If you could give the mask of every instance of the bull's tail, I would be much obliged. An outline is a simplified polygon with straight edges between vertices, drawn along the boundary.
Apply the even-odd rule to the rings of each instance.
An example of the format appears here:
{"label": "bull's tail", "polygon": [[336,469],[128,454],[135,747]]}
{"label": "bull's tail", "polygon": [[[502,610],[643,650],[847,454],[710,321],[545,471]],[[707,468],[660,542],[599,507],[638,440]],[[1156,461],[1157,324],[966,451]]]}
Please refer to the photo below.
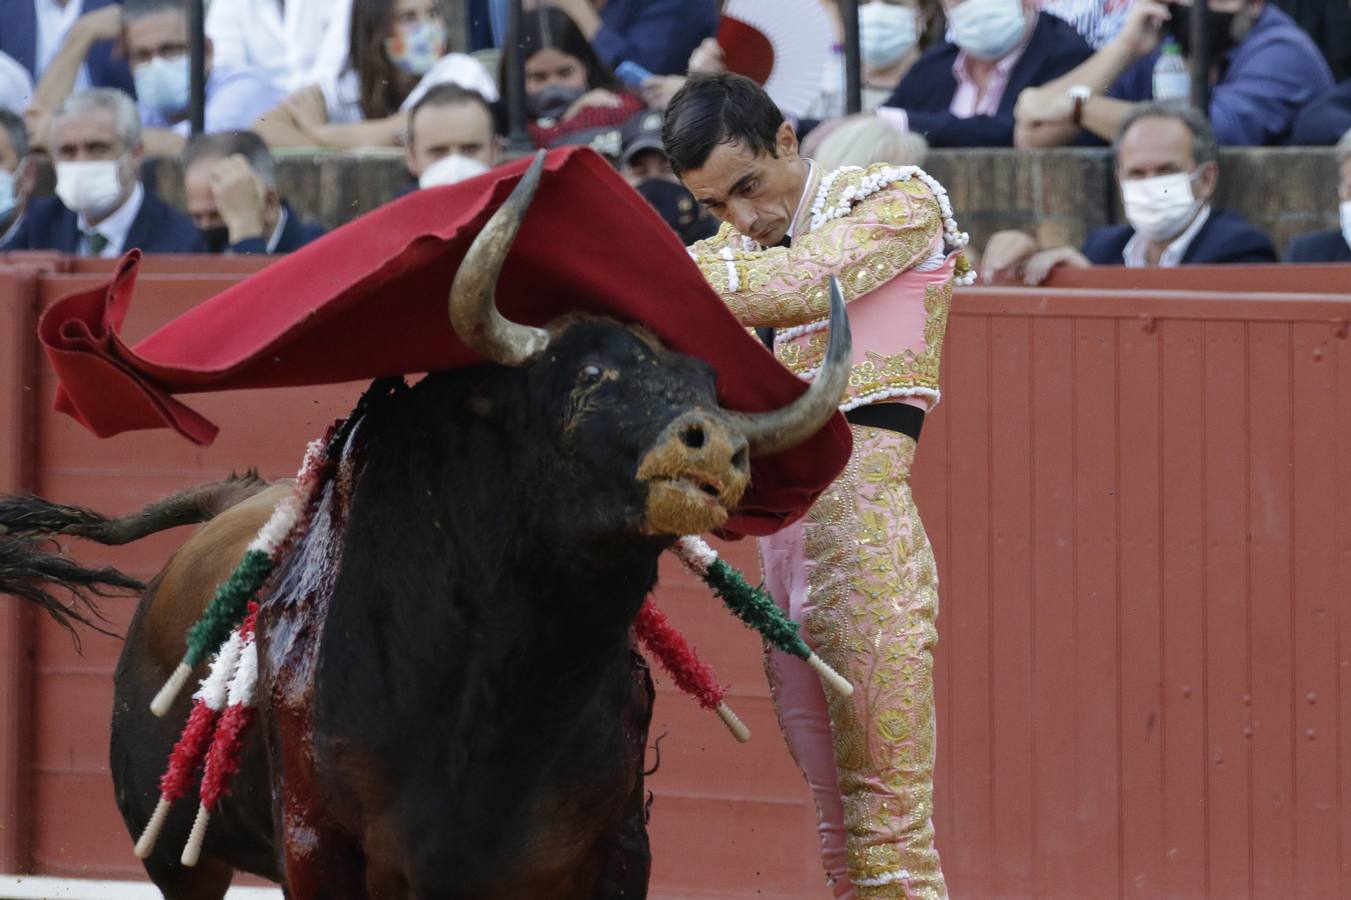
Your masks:
{"label": "bull's tail", "polygon": [[140,511],[118,518],[109,518],[87,508],[57,504],[32,495],[13,495],[0,498],[0,535],[23,537],[52,536],[58,535],[80,537],[107,545],[126,544],[167,528],[207,521],[239,502],[269,486],[253,469],[240,476],[233,475],[221,481],[197,485],[150,504]]}
{"label": "bull's tail", "polygon": [[[77,623],[117,637],[104,627],[95,598],[145,590],[143,583],[110,567],[96,569],[84,567],[54,548],[43,547],[44,539],[59,535],[79,537],[110,545],[126,544],[167,528],[204,522],[266,488],[268,483],[251,470],[245,474],[183,490],[127,516],[112,519],[85,508],[58,504],[30,495],[0,497],[0,592],[34,602],[70,631],[78,643]],[[70,603],[62,602],[53,591],[70,593]]]}
{"label": "bull's tail", "polygon": [[[32,538],[0,538],[0,593],[12,595],[35,603],[72,634],[78,646],[79,636],[74,625],[80,624],[114,637],[118,636],[103,625],[104,619],[94,598],[144,590],[144,584],[111,567],[95,569],[84,567],[62,554],[43,548],[41,540]],[[69,593],[71,600],[65,603],[54,594],[55,589]]]}

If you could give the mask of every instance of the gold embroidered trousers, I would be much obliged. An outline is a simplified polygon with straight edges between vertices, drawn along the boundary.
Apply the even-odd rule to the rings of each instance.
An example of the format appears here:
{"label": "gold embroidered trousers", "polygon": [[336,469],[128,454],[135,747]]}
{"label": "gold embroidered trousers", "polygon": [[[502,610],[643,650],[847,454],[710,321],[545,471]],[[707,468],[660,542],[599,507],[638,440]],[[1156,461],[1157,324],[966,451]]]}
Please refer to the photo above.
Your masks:
{"label": "gold embroidered trousers", "polygon": [[935,732],[932,653],[937,640],[937,576],[934,555],[915,507],[907,481],[917,445],[912,438],[884,430],[853,425],[854,451],[845,474],[824,493],[804,520],[759,543],[767,586],[778,604],[803,626],[804,637],[817,653],[855,685],[854,695],[846,699],[825,690],[816,675],[799,659],[771,650],[765,660],[776,708],[789,748],[811,787],[817,808],[826,875],[838,898],[943,898],[946,892],[932,827]]}

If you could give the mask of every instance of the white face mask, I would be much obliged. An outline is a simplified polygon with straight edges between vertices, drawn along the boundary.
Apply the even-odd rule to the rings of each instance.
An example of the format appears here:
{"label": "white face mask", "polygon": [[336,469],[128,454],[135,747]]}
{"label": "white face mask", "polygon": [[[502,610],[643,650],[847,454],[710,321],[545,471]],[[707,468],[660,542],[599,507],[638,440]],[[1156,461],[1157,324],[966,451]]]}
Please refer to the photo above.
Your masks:
{"label": "white face mask", "polygon": [[419,188],[428,188],[456,183],[476,176],[488,171],[489,167],[479,160],[458,154],[451,154],[437,161],[426,168],[419,179]]}
{"label": "white face mask", "polygon": [[1341,230],[1345,241],[1350,248],[1351,246],[1351,200],[1341,201],[1339,208]]}
{"label": "white face mask", "polygon": [[56,167],[57,180],[56,192],[63,204],[72,211],[89,217],[103,215],[115,208],[122,193],[122,187],[119,177],[119,160],[57,162]]}
{"label": "white face mask", "polygon": [[953,42],[972,56],[983,59],[997,59],[1012,51],[1022,39],[1026,24],[1021,0],[966,0],[947,12],[947,18]]}
{"label": "white face mask", "polygon": [[891,65],[899,60],[914,47],[917,39],[917,15],[915,10],[909,7],[887,3],[876,0],[859,7],[860,48],[863,61],[869,66],[880,67]]}
{"label": "white face mask", "polygon": [[185,54],[173,60],[157,57],[134,67],[133,76],[138,99],[167,117],[184,112],[188,108],[190,84],[189,57]]}
{"label": "white face mask", "polygon": [[14,174],[6,170],[0,169],[0,220],[17,205]]}
{"label": "white face mask", "polygon": [[1189,225],[1203,204],[1193,194],[1191,183],[1197,174],[1177,173],[1149,178],[1121,181],[1121,188],[1126,217],[1136,232],[1151,241],[1161,241],[1175,238]]}

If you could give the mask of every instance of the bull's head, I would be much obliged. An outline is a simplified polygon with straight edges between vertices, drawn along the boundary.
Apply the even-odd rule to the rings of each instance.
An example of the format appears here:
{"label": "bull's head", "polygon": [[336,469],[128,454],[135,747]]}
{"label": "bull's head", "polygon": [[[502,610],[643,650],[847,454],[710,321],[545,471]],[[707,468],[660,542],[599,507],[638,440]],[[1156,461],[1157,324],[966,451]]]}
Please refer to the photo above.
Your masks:
{"label": "bull's head", "polygon": [[[624,525],[652,535],[684,535],[722,526],[750,482],[750,457],[781,452],[806,440],[828,422],[846,388],[850,362],[850,334],[839,288],[831,282],[830,340],[824,366],[810,388],[789,406],[770,412],[751,414],[724,410],[717,403],[713,368],[704,362],[666,349],[648,330],[595,316],[573,314],[539,328],[513,323],[498,313],[494,295],[499,272],[541,178],[544,156],[541,151],[509,197],[474,240],[454,280],[449,301],[451,321],[460,340],[487,359],[508,367],[527,368],[532,394],[551,404],[542,414],[557,422],[557,433],[579,477],[601,492],[606,510],[627,509]],[[630,475],[609,490],[599,486],[622,465]],[[578,510],[578,525],[584,528],[585,510]]]}

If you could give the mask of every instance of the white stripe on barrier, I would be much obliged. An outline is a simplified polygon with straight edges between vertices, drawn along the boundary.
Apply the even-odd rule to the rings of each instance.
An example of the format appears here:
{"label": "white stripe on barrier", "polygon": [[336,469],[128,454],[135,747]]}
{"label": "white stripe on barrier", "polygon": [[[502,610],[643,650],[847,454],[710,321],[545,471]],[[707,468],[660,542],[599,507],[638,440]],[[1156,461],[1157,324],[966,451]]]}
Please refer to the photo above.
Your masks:
{"label": "white stripe on barrier", "polygon": [[[0,900],[162,900],[159,892],[150,882],[109,881],[14,875],[0,875]],[[282,900],[282,893],[279,888],[231,887],[224,900]]]}

